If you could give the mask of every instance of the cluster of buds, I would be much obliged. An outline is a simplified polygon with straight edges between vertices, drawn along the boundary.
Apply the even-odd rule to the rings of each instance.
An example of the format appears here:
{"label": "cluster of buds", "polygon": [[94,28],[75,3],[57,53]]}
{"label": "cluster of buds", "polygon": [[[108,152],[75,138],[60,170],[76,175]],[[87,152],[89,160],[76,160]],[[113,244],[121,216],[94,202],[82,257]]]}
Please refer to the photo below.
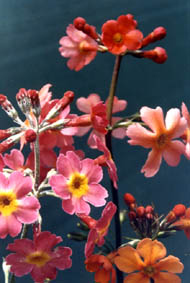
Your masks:
{"label": "cluster of buds", "polygon": [[129,193],[125,193],[124,198],[124,200],[128,207],[128,215],[130,222],[131,225],[133,229],[140,238],[147,238],[145,237],[152,238],[158,234],[159,228],[159,218],[157,213],[155,213],[153,206],[149,205],[145,206],[147,207],[142,206],[138,206],[134,197]]}
{"label": "cluster of buds", "polygon": [[82,17],[78,17],[74,19],[73,23],[75,28],[83,32],[92,38],[96,40],[98,38],[98,34],[96,32],[96,28],[93,26],[88,24],[84,18]]}
{"label": "cluster of buds", "polygon": [[[41,106],[41,102],[40,91],[32,90],[28,90],[21,88],[17,94],[16,99],[19,107],[26,118],[26,120],[22,121],[18,114],[18,113],[12,104],[4,94],[0,94],[0,105],[2,108],[8,115],[18,126],[14,127],[4,130],[0,130],[0,140],[5,140],[0,143],[0,153],[4,152],[13,146],[20,141],[22,148],[25,143],[30,142],[35,142],[37,135],[47,130],[52,129],[59,129],[63,128],[65,124],[69,120],[54,119],[74,100],[74,93],[71,91],[66,91],[62,99],[58,100],[56,104],[52,108],[51,105],[49,111],[44,117],[44,112],[45,112]],[[49,89],[49,85],[44,86]]]}

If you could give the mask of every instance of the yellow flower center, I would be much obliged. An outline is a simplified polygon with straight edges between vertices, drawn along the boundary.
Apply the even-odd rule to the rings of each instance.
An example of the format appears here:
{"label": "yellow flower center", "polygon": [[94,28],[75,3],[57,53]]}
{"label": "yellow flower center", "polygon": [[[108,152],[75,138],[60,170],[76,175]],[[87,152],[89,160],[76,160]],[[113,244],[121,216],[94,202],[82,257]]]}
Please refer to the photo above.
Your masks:
{"label": "yellow flower center", "polygon": [[4,216],[8,216],[10,215],[17,210],[18,204],[17,197],[16,199],[16,194],[12,191],[3,191],[5,192],[0,192],[0,213]]}
{"label": "yellow flower center", "polygon": [[161,134],[158,138],[156,142],[158,147],[158,148],[162,148],[166,146],[165,145],[169,142],[169,139],[167,135],[165,134]]}
{"label": "yellow flower center", "polygon": [[37,251],[32,253],[27,256],[26,255],[26,260],[25,260],[27,263],[36,265],[37,267],[41,267],[45,265],[51,258],[46,252],[42,251]]}
{"label": "yellow flower center", "polygon": [[155,268],[150,265],[151,266],[147,266],[143,268],[143,270],[144,274],[150,277],[152,277],[155,273],[156,272]]}
{"label": "yellow flower center", "polygon": [[72,174],[68,182],[67,183],[70,191],[74,197],[80,198],[82,196],[87,194],[89,188],[88,185],[88,178],[83,174],[81,174],[77,172],[76,172]]}
{"label": "yellow flower center", "polygon": [[116,43],[121,43],[123,40],[122,35],[119,33],[115,33],[113,37],[113,41]]}

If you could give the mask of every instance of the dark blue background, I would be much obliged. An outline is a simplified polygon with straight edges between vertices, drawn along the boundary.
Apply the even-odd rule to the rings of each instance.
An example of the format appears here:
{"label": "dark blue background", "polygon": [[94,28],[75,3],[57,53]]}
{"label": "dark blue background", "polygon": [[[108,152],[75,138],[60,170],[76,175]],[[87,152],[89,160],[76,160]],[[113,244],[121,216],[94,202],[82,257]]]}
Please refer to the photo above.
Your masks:
{"label": "dark blue background", "polygon": [[[110,54],[99,54],[94,61],[79,72],[71,71],[66,67],[66,59],[62,58],[58,51],[58,41],[65,33],[66,27],[76,16],[83,16],[100,31],[102,24],[109,19],[116,19],[119,15],[129,13],[133,14],[145,36],[156,27],[161,25],[166,28],[168,33],[166,38],[156,44],[166,48],[168,55],[168,61],[163,65],[159,65],[147,60],[126,57],[123,59],[117,91],[117,96],[128,101],[128,105],[125,115],[129,115],[135,112],[145,105],[151,107],[161,106],[166,111],[173,107],[180,107],[183,100],[190,108],[190,86],[189,82],[190,60],[189,49],[190,22],[189,18],[190,8],[188,1],[168,0],[152,1],[127,0],[82,1],[72,0],[68,1],[60,0],[11,0],[0,2],[0,36],[1,40],[0,47],[0,92],[8,96],[14,103],[15,95],[20,87],[38,89],[47,83],[51,83],[54,98],[61,97],[66,90],[70,89],[76,92],[76,98],[97,92],[104,100],[107,96],[115,57]],[[183,203],[190,207],[189,195],[190,163],[183,157],[178,167],[172,168],[163,163],[159,172],[154,178],[145,178],[140,172],[149,151],[136,147],[131,147],[126,140],[114,140],[113,144],[116,161],[118,165],[119,185],[119,193],[122,207],[124,208],[122,197],[125,192],[132,192],[139,203],[143,205],[154,203],[158,213],[165,214],[177,203]],[[64,245],[73,246],[73,266],[71,270],[60,272],[55,282],[93,282],[93,276],[86,272],[84,266],[83,244],[75,243],[68,240],[66,236],[69,231],[73,230],[76,224],[76,217],[67,215],[61,210],[61,201],[47,198],[42,200],[43,230],[49,230],[64,237]],[[179,257],[185,266],[184,272],[181,276],[184,283],[188,283],[190,264],[190,244],[182,231],[175,236],[164,240],[169,253]],[[11,122],[2,111],[0,118],[1,128],[11,127]],[[85,150],[88,156],[94,153],[88,149],[83,140],[77,139],[77,147]],[[0,253],[5,257],[5,241],[0,239]],[[20,278],[15,282],[33,282],[29,276]],[[132,235],[127,225],[124,229],[125,234]],[[108,188],[109,184],[108,179],[102,184]],[[3,282],[3,275],[1,271],[0,282]],[[99,217],[101,211],[96,209]]]}

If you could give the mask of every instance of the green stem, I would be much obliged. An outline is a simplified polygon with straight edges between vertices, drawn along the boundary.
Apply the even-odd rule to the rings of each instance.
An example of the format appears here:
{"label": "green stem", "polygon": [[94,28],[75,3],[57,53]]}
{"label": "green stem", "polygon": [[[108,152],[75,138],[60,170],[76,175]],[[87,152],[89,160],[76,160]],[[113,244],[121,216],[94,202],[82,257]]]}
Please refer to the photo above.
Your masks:
{"label": "green stem", "polygon": [[[117,84],[119,72],[122,56],[118,55],[120,56],[116,56],[115,64],[114,67],[112,77],[109,94],[107,108],[107,118],[109,122],[110,126],[112,122],[112,117],[113,103]],[[117,207],[117,210],[115,216],[114,215],[115,221],[115,246],[116,250],[120,245],[121,247],[121,227],[120,223],[119,214],[120,209],[119,208],[119,204],[118,191],[114,188],[113,183],[110,179],[111,183],[112,198],[114,203]],[[106,136],[106,145],[110,151],[111,155],[112,155],[112,159],[114,159],[112,149],[112,134],[109,130]],[[118,283],[122,283],[123,281],[123,274],[120,270],[116,269],[117,275],[117,281]]]}

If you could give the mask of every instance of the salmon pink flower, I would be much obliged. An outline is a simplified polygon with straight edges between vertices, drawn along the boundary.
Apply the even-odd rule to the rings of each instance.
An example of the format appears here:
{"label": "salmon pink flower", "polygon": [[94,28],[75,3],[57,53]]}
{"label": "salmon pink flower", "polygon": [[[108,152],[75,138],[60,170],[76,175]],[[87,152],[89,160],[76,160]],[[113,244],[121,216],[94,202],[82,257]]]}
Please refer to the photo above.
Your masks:
{"label": "salmon pink flower", "polygon": [[118,17],[117,21],[115,20],[110,20],[103,24],[102,29],[102,41],[111,53],[115,54],[119,54],[123,53],[127,50],[135,50],[140,48],[143,37],[143,36],[142,32],[136,29],[137,23],[133,18],[133,16],[129,14],[125,15],[122,15]]}
{"label": "salmon pink flower", "polygon": [[130,274],[124,278],[124,283],[140,283],[150,283],[150,280],[153,279],[155,283],[171,282],[180,283],[181,279],[173,273],[181,273],[183,270],[183,265],[178,258],[171,255],[166,257],[166,249],[162,243],[156,240],[153,241],[149,238],[145,238],[139,242],[136,249],[135,249],[128,245],[119,249],[118,252],[118,256],[114,257],[114,262],[120,270]]}
{"label": "salmon pink flower", "polygon": [[185,104],[186,103],[182,103],[182,104],[181,108],[183,117],[186,119],[187,123],[187,127],[184,132],[182,136],[182,137],[184,140],[186,144],[185,153],[186,156],[189,160],[190,158],[190,115],[188,110]]}
{"label": "salmon pink flower", "polygon": [[109,202],[103,210],[101,218],[97,221],[93,221],[90,216],[84,215],[78,215],[81,220],[88,225],[89,222],[90,233],[89,231],[87,242],[85,246],[85,256],[87,257],[91,256],[94,250],[95,246],[96,243],[99,247],[103,245],[105,241],[104,238],[107,235],[110,224],[113,217],[117,209],[117,208],[113,202]]}
{"label": "salmon pink flower", "polygon": [[57,168],[58,174],[51,177],[49,181],[52,188],[55,193],[62,198],[62,207],[64,211],[70,214],[79,213],[83,213],[88,215],[90,212],[90,208],[89,203],[97,207],[103,206],[106,202],[105,199],[108,195],[107,190],[98,183],[102,180],[103,175],[102,168],[98,165],[94,165],[94,160],[87,158],[82,160],[72,151],[67,151],[66,155],[60,154],[57,161]]}
{"label": "salmon pink flower", "polygon": [[30,273],[34,281],[39,283],[43,283],[46,278],[52,280],[56,278],[57,273],[57,269],[63,270],[71,267],[72,263],[70,257],[72,254],[72,250],[68,247],[58,247],[54,248],[54,246],[61,242],[62,238],[55,235],[47,231],[44,231],[37,235],[33,241],[29,239],[18,239],[14,241],[14,243],[8,245],[7,249],[15,253],[9,254],[6,258],[6,263],[11,266],[10,271],[19,277],[23,276]]}
{"label": "salmon pink flower", "polygon": [[60,52],[63,57],[70,57],[70,58],[67,63],[67,66],[72,70],[78,71],[91,62],[95,57],[98,49],[98,45],[95,40],[83,32],[75,28],[74,25],[70,24],[67,28],[66,32],[68,36],[65,36],[61,38],[59,42],[61,46],[59,49]]}
{"label": "salmon pink flower", "polygon": [[7,178],[2,174],[4,173],[0,173],[0,238],[5,238],[8,234],[12,237],[17,236],[20,232],[22,227],[22,223],[29,224],[35,222],[38,218],[38,211],[40,208],[40,203],[35,197],[26,195],[32,190],[32,181],[30,177],[24,177],[21,172],[14,172]]}
{"label": "salmon pink flower", "polygon": [[179,138],[183,134],[186,128],[186,123],[185,118],[181,118],[179,109],[170,109],[167,113],[164,124],[163,112],[160,107],[153,109],[146,107],[142,107],[140,111],[141,118],[144,123],[151,129],[149,130],[142,126],[138,122],[130,126],[127,131],[127,136],[131,138],[128,142],[132,145],[138,145],[142,146],[146,148],[152,148],[151,152],[149,153],[148,158],[145,164],[141,170],[142,174],[144,172],[146,177],[151,177],[155,175],[158,171],[163,157],[167,164],[171,166],[177,166],[180,160],[180,156],[185,152],[185,148],[184,144],[180,141],[172,139]]}
{"label": "salmon pink flower", "polygon": [[113,259],[115,255],[115,253],[113,252],[106,256],[102,255],[96,254],[91,255],[90,257],[85,260],[86,267],[87,271],[91,272],[95,272],[95,282],[104,283],[110,283],[108,282],[115,283],[116,281],[116,272],[112,265],[113,263]]}

